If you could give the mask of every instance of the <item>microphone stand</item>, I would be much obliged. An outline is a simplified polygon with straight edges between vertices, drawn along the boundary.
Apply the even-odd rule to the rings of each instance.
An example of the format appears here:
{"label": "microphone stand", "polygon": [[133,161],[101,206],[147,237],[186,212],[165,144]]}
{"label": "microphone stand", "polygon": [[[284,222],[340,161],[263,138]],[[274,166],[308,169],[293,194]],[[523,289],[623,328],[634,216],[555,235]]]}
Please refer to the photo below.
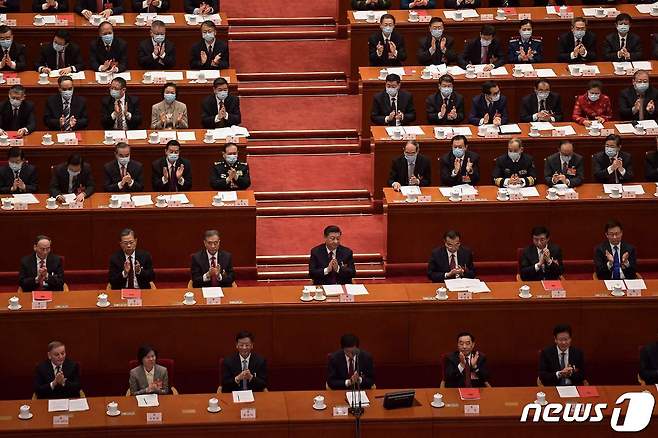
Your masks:
{"label": "microphone stand", "polygon": [[354,358],[355,362],[355,368],[359,377],[356,381],[356,383],[352,385],[352,401],[351,405],[349,409],[349,413],[353,415],[355,419],[355,438],[361,438],[360,419],[364,411],[362,404],[360,381],[359,362],[358,360],[359,356],[357,353]]}

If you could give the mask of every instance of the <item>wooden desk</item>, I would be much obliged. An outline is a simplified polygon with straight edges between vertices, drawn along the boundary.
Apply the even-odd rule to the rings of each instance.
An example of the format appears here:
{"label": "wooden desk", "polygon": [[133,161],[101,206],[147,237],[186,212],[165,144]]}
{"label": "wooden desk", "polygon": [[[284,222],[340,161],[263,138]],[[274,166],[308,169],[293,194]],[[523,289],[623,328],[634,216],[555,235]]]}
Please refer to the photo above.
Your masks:
{"label": "wooden desk", "polygon": [[[619,95],[622,90],[632,86],[632,77],[615,75],[612,62],[596,63],[601,73],[594,77],[574,77],[570,75],[567,64],[554,63],[546,64],[535,64],[535,69],[550,68],[556,73],[557,78],[548,78],[552,91],[560,94],[564,121],[571,121],[576,97],[586,92],[586,84],[591,79],[599,79],[604,83],[603,93],[611,98],[614,119],[621,119],[619,112]],[[402,78],[402,89],[412,93],[416,116],[415,124],[428,124],[425,99],[438,91],[438,80],[427,80],[419,78],[424,66],[411,66],[404,69],[408,74]],[[534,85],[538,78],[516,78],[511,75],[513,65],[507,65],[508,76],[494,76],[490,79],[499,83],[502,95],[506,96],[510,123],[520,121],[520,109],[522,97],[534,93]],[[380,67],[359,67],[360,89],[362,95],[362,132],[369,132],[373,99],[374,95],[384,90],[384,81],[378,79]],[[468,124],[468,119],[472,106],[472,99],[482,93],[481,86],[486,79],[468,79],[461,75],[456,77],[455,91],[464,97],[464,124]],[[652,77],[658,75],[658,61],[652,61]]]}
{"label": "wooden desk", "polygon": [[[203,232],[208,229],[219,229],[222,239],[222,247],[233,254],[233,266],[244,269],[241,275],[255,276],[255,260],[256,204],[252,191],[240,191],[237,197],[248,200],[248,206],[227,205],[220,207],[211,206],[212,198],[217,192],[186,192],[191,204],[177,208],[159,208],[148,206],[129,209],[108,209],[110,193],[96,193],[86,201],[83,209],[71,210],[61,207],[56,210],[46,210],[45,205],[46,194],[36,195],[41,204],[30,205],[27,211],[0,211],[0,222],[2,230],[20,230],[20,232],[4,232],[0,238],[1,246],[29,249],[35,235],[47,233],[53,240],[53,249],[55,253],[66,257],[66,268],[73,270],[82,269],[107,269],[109,256],[118,249],[118,238],[120,230],[127,227],[134,229],[139,239],[139,246],[153,254],[155,268],[180,268],[190,266],[190,254],[203,248]],[[5,257],[0,263],[0,271],[12,271],[17,268],[18,257]],[[158,193],[150,193],[154,202]],[[98,188],[102,191],[102,182],[98,182]]]}
{"label": "wooden desk", "polygon": [[[501,43],[507,57],[508,38],[518,35],[519,20],[517,15],[512,15],[504,22],[496,20],[483,21],[479,18],[456,22],[446,18],[441,9],[427,10],[431,16],[440,16],[445,22],[446,34],[452,36],[455,42],[455,50],[459,53],[463,51],[464,41],[477,37],[482,24],[493,24],[496,28],[496,37]],[[547,15],[545,7],[515,7],[517,13],[529,13],[532,17],[534,35],[544,37],[543,56],[545,61],[549,62],[558,60],[558,37],[570,29],[570,19],[563,19],[556,15]],[[368,47],[368,38],[374,32],[379,31],[379,23],[368,23],[363,20],[355,21],[352,13],[348,11],[348,18],[351,35],[350,39],[351,77],[357,79],[358,67],[369,66]],[[388,12],[396,17],[396,28],[404,37],[407,54],[405,65],[418,65],[416,53],[420,41],[428,32],[428,23],[408,23],[408,10],[392,10]],[[649,36],[655,30],[655,19],[647,14],[640,14],[633,4],[619,4],[614,6],[621,12],[628,13],[633,19],[632,31],[642,37],[645,59],[650,59],[652,45]],[[606,35],[614,30],[614,18],[588,18],[588,29],[597,34],[597,54],[602,53],[600,50]],[[478,14],[496,14],[496,8],[479,8]],[[573,6],[575,16],[582,16],[582,6]]]}
{"label": "wooden desk", "polygon": [[[86,98],[89,121],[88,129],[103,129],[101,123],[101,98],[109,95],[109,85],[96,83],[94,71],[85,70],[85,80],[74,80],[75,93]],[[142,83],[144,70],[132,70],[131,75],[131,80],[127,82],[127,93],[138,97],[143,118],[142,128],[151,127],[151,106],[163,100],[163,84],[146,84]],[[212,95],[212,79],[203,84],[193,83],[185,79],[182,81],[174,81],[178,84],[177,99],[187,105],[188,113],[188,124],[190,128],[201,128],[201,103],[207,96]],[[47,98],[58,93],[57,78],[50,78],[48,85],[38,84],[38,72],[31,71],[18,73],[22,85],[27,88],[27,99],[35,103],[37,129],[45,130],[44,116]],[[221,76],[226,78],[229,83],[229,89],[231,93],[237,93],[238,85],[235,69],[227,69],[220,72]],[[0,88],[9,88],[5,83]]]}
{"label": "wooden desk", "polygon": [[[33,25],[35,12],[7,13],[7,19],[16,21],[16,25],[13,29],[16,41],[26,45],[27,68],[32,70],[39,59],[40,49],[40,43],[51,44],[54,32],[59,28],[65,28],[71,32],[71,41],[79,45],[84,62],[88,65],[90,43],[98,37],[98,26],[92,24],[83,17],[73,12],[62,14],[69,19],[69,26],[48,25],[39,27]],[[188,69],[192,46],[201,38],[200,26],[187,25],[184,18],[184,13],[175,12],[162,15],[173,15],[175,19],[175,24],[167,24],[167,38],[175,44],[176,50],[176,69]],[[115,37],[125,40],[128,45],[128,69],[139,69],[137,58],[137,47],[142,40],[150,38],[148,25],[139,26],[135,24],[136,13],[122,13],[126,24],[117,24],[114,31]],[[220,13],[221,23],[217,28],[217,38],[224,40],[228,39],[228,19],[225,13]]]}
{"label": "wooden desk", "polygon": [[[393,140],[387,135],[385,127],[373,126],[370,131],[373,156],[374,189],[373,196],[377,199],[381,199],[383,195],[382,189],[387,186],[392,161],[402,154],[404,140]],[[473,136],[468,137],[469,148],[480,155],[480,185],[493,185],[492,173],[495,159],[507,151],[507,144],[512,135],[503,135],[497,138],[485,138],[477,136],[477,127],[469,125]],[[532,137],[528,136],[530,129],[530,124],[518,124],[523,133],[514,136],[523,139],[525,152],[532,155],[537,171],[539,184],[544,184],[544,159],[558,150],[559,143],[564,137],[551,137],[551,131],[544,131],[541,137]],[[585,181],[593,183],[591,157],[594,154],[603,150],[604,137],[589,135],[583,126],[572,123],[554,123],[554,126],[572,125],[577,136],[570,136],[576,152],[584,157]],[[425,135],[417,137],[421,145],[420,153],[430,158],[432,169],[432,185],[441,185],[439,157],[450,151],[450,140],[437,140],[434,135],[434,126],[422,126]],[[648,136],[640,136],[632,134],[625,134],[622,141],[623,149],[632,154],[634,177],[634,181],[644,181],[644,171],[645,153],[655,148],[655,138]],[[606,128],[613,129],[615,122],[605,123]]]}
{"label": "wooden desk", "polygon": [[[337,350],[339,337],[348,330],[360,336],[361,346],[374,356],[376,381],[379,388],[438,386],[441,378],[439,355],[455,350],[455,334],[465,329],[475,333],[479,348],[488,355],[494,386],[534,385],[537,375],[537,350],[551,344],[553,326],[560,321],[570,323],[574,331],[574,344],[586,351],[588,379],[594,384],[632,384],[636,382],[638,346],[655,340],[655,317],[658,311],[658,280],[646,280],[648,288],[640,297],[611,297],[601,281],[564,281],[567,299],[551,299],[539,283],[529,283],[534,298],[524,300],[517,296],[521,282],[489,283],[492,293],[475,295],[471,301],[458,300],[452,292],[448,301],[432,301],[437,284],[368,284],[369,295],[355,297],[354,302],[341,302],[334,297],[322,302],[302,303],[299,299],[301,286],[269,286],[226,288],[220,305],[206,305],[199,289],[194,289],[197,305],[182,306],[184,289],[146,290],[142,292],[143,308],[127,307],[118,290],[108,292],[112,307],[104,309],[95,306],[98,291],[76,291],[55,294],[47,310],[31,310],[30,294],[20,294],[23,309],[17,312],[8,311],[5,304],[0,307],[0,340],[12,354],[12,360],[0,363],[0,370],[6,381],[3,398],[29,398],[34,367],[44,356],[44,347],[55,337],[66,343],[68,356],[81,363],[83,387],[87,395],[122,395],[127,384],[128,363],[141,343],[155,344],[161,356],[176,359],[175,385],[182,393],[214,391],[219,383],[218,359],[235,352],[234,333],[247,329],[256,335],[256,351],[267,358],[269,390],[296,389],[319,390],[325,387],[327,353]],[[293,345],[302,345],[304,355],[289,354]],[[0,303],[5,303],[14,293],[0,293]],[[149,248],[144,242],[147,235],[140,235],[140,247]],[[515,336],[522,327],[524,336]],[[61,248],[56,239],[54,249]]]}
{"label": "wooden desk", "polygon": [[[37,167],[39,179],[39,193],[48,193],[52,173],[51,166],[55,166],[65,161],[71,153],[79,153],[91,165],[95,183],[103,185],[104,179],[104,164],[114,159],[114,145],[103,145],[104,131],[96,131],[87,130],[79,132],[79,145],[67,145],[59,143],[49,146],[41,145],[42,137],[45,131],[37,131],[25,137],[23,149],[27,160]],[[205,144],[203,140],[206,130],[179,130],[184,132],[195,131],[196,141],[181,141],[182,148],[180,156],[191,161],[193,186],[191,190],[209,190],[210,167],[222,157],[224,141],[220,140],[211,144]],[[151,144],[146,140],[127,140],[131,147],[131,158],[142,163],[144,170],[144,182],[146,188],[152,189],[151,181],[152,175],[152,162],[164,156],[165,145]],[[246,153],[247,138],[239,138],[239,152],[240,160],[247,160]],[[56,132],[48,131],[53,137],[53,141],[57,140]]]}

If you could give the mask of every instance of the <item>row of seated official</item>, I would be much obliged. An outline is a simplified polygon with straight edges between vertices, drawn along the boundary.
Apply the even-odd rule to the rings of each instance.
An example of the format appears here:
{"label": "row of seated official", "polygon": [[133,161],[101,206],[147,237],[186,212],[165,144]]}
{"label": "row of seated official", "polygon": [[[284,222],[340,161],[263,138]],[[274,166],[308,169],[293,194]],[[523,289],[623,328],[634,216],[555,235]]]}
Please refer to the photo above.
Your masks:
{"label": "row of seated official", "polygon": [[[21,0],[4,0],[0,6],[0,13],[10,13],[30,10],[34,12],[45,13],[52,13],[73,11],[86,18],[91,17],[92,13],[102,15],[106,18],[113,15],[120,15],[127,12],[126,8],[129,4],[133,12],[159,13],[169,11],[172,0],[132,0],[128,1],[120,0],[70,0],[32,0],[31,9],[25,4],[21,5]],[[184,0],[183,9],[185,13],[199,15],[209,15],[219,12],[220,0]]]}
{"label": "row of seated official", "polygon": [[[519,120],[510,120],[507,99],[497,81],[489,80],[482,83],[482,93],[473,97],[469,114],[465,110],[464,98],[455,88],[455,79],[447,74],[439,78],[437,92],[428,96],[425,101],[425,108],[428,122],[433,125],[459,125],[467,123],[475,126],[488,125],[498,126],[518,122],[560,122],[570,120],[587,127],[595,123],[604,123],[613,119],[613,101],[610,96],[603,93],[604,85],[599,79],[587,82],[585,92],[577,96],[570,116],[563,112],[561,95],[551,90],[551,83],[546,79],[535,80],[534,90],[522,98],[519,105]],[[386,76],[385,90],[375,94],[372,99],[370,120],[375,125],[399,126],[413,125],[416,120],[416,111],[412,94],[402,88],[401,79],[397,74],[390,74]],[[648,72],[639,70],[634,75],[630,87],[623,89],[615,103],[618,108],[618,120],[626,120],[636,122],[642,120],[658,120],[658,90],[651,85]]]}
{"label": "row of seated official", "polygon": [[[74,82],[70,76],[59,76],[58,81],[58,93],[48,97],[43,117],[44,124],[48,130],[68,132],[86,129],[89,123],[86,98],[75,93]],[[100,123],[105,130],[132,130],[140,128],[143,124],[143,119],[139,97],[127,93],[127,82],[119,76],[111,81],[107,95],[101,98]],[[213,94],[203,99],[201,106],[201,119],[203,128],[212,129],[232,126],[241,124],[241,114],[238,96],[229,94],[227,80],[221,77],[213,80]],[[19,138],[27,136],[37,129],[35,105],[27,99],[26,88],[21,85],[13,85],[8,92],[8,99],[0,102],[0,133],[15,132],[15,136]],[[189,127],[187,106],[177,98],[177,86],[173,81],[163,86],[163,100],[153,105],[151,111],[150,128],[161,130],[185,129]]]}
{"label": "row of seated official", "polygon": [[[496,37],[496,29],[494,25],[486,24],[481,27],[478,37],[466,41],[462,52],[458,54],[455,47],[455,40],[448,32],[441,17],[434,17],[430,20],[428,32],[419,42],[419,48],[416,55],[419,63],[423,65],[439,64],[456,65],[465,68],[470,65],[483,65],[486,71],[509,63],[514,64],[550,62],[573,63],[587,63],[597,61],[640,61],[643,57],[642,38],[637,34],[630,32],[632,18],[627,13],[621,13],[615,18],[616,31],[607,35],[603,42],[603,52],[597,56],[597,35],[586,28],[588,24],[585,18],[577,17],[572,20],[570,31],[560,35],[558,42],[558,55],[556,59],[545,59],[544,54],[544,42],[541,36],[533,35],[533,22],[527,18],[519,22],[519,35],[509,39],[506,49]],[[370,35],[368,42],[369,62],[370,66],[403,66],[408,57],[403,34],[395,30],[395,16],[386,13],[380,19],[380,30]],[[655,36],[651,42],[653,59],[658,59],[658,40]]]}
{"label": "row of seated official", "polygon": [[[518,280],[525,281],[560,280],[565,272],[562,249],[551,241],[550,231],[545,226],[536,226],[531,231],[532,244],[524,248],[517,249],[518,263]],[[593,262],[595,269],[595,278],[606,280],[615,279],[635,279],[640,277],[637,271],[637,256],[635,247],[623,240],[623,227],[619,221],[611,220],[605,224],[604,231],[605,241],[594,249]],[[427,277],[433,282],[442,283],[447,279],[466,278],[477,278],[473,252],[468,247],[461,245],[461,236],[458,231],[450,230],[443,235],[443,245],[433,249],[428,265]]]}
{"label": "row of seated official", "polygon": [[[454,9],[474,9],[482,7],[517,7],[521,5],[520,0],[489,0],[485,2],[482,0],[444,0],[443,2],[439,0],[400,0],[400,9],[433,9],[437,8]],[[385,10],[390,9],[393,5],[391,0],[351,0],[351,6],[353,10]],[[616,0],[581,0],[580,4],[587,5],[607,5],[627,3],[653,3],[653,0],[634,0],[621,2]],[[566,0],[533,0],[532,6],[562,5],[566,4]]]}
{"label": "row of seated official", "polygon": [[[557,324],[553,330],[553,344],[541,349],[539,353],[537,384],[553,386],[588,385],[584,354],[582,350],[572,345],[572,328],[566,324]],[[266,359],[254,351],[255,343],[254,335],[247,331],[240,331],[235,338],[237,352],[220,360],[219,376],[221,384],[217,392],[229,392],[241,390],[266,391],[268,384]],[[360,348],[359,338],[352,334],[343,334],[340,340],[340,349],[328,355],[326,386],[330,390],[375,389],[374,361],[371,354]],[[441,387],[458,388],[489,387],[491,378],[486,355],[476,348],[475,336],[468,332],[460,332],[457,336],[456,350],[441,356]],[[41,399],[78,398],[81,393],[80,368],[78,364],[67,357],[65,344],[57,340],[48,344],[48,358],[36,367],[34,382],[34,396]],[[128,395],[178,393],[173,386],[174,360],[159,358],[156,349],[149,345],[142,345],[137,351],[137,360],[130,363]],[[640,354],[638,379],[641,384],[658,384],[658,343],[654,342],[642,347]]]}
{"label": "row of seated official", "polygon": [[[497,157],[494,162],[492,183],[499,187],[521,186],[526,187],[534,186],[542,182],[549,186],[564,185],[574,188],[585,183],[584,164],[584,157],[575,153],[572,141],[568,139],[561,140],[557,152],[544,158],[543,175],[537,173],[534,157],[524,151],[522,139],[512,138],[508,141],[507,152]],[[452,138],[449,152],[437,157],[439,164],[440,186],[454,186],[463,184],[476,185],[480,184],[480,156],[469,148],[466,136],[458,135]],[[612,134],[605,138],[604,149],[592,156],[592,181],[603,184],[626,183],[634,180],[632,157],[629,153],[622,151],[621,137]],[[388,183],[394,190],[399,191],[402,186],[415,186],[426,187],[432,185],[432,160],[420,153],[419,143],[413,139],[404,143],[403,154],[392,160]],[[645,180],[650,181],[658,181],[658,149],[645,154]]]}

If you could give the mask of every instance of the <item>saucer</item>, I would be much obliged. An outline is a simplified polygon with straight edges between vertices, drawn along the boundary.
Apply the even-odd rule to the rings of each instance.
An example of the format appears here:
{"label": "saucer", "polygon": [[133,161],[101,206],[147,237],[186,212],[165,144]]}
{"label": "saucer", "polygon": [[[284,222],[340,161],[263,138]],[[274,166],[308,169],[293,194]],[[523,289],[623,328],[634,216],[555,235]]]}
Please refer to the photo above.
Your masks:
{"label": "saucer", "polygon": [[552,198],[547,195],[546,198],[546,199],[551,201],[558,200],[559,200],[559,196],[556,196]]}
{"label": "saucer", "polygon": [[528,136],[533,137],[540,137],[541,135],[541,133],[537,133],[533,134],[534,133],[530,132],[529,131]]}
{"label": "saucer", "polygon": [[33,22],[33,25],[38,27],[45,26],[45,22],[40,23],[42,24],[38,24],[35,22]]}
{"label": "saucer", "polygon": [[624,291],[620,291],[622,292],[618,294],[614,293],[614,291],[611,291],[611,295],[617,297],[621,297],[625,295],[625,292]]}
{"label": "saucer", "polygon": [[543,403],[538,402],[538,400],[535,400],[534,403],[536,404],[540,404],[538,405],[544,406],[548,404],[548,400],[547,402],[545,399]]}
{"label": "saucer", "polygon": [[209,141],[204,138],[203,142],[207,144],[211,144],[215,143],[215,140],[214,139],[210,141]]}
{"label": "saucer", "polygon": [[11,310],[20,310],[22,307],[23,306],[19,304],[16,308],[12,308],[11,306],[7,306],[8,309]]}
{"label": "saucer", "polygon": [[313,299],[316,301],[324,301],[328,298],[327,297],[326,295],[322,295],[322,297],[320,298],[318,298],[317,294],[316,294]]}
{"label": "saucer", "polygon": [[657,15],[658,17],[658,13],[650,12],[650,16],[656,17]]}
{"label": "saucer", "polygon": [[445,402],[441,402],[440,404],[435,404],[435,403],[433,400],[430,404],[432,407],[437,408],[441,408],[445,406]]}
{"label": "saucer", "polygon": [[1,207],[0,208],[3,210],[13,210],[14,207],[12,206],[7,207],[3,206]]}
{"label": "saucer", "polygon": [[3,84],[7,82],[5,81],[7,80],[3,79],[1,81],[0,79],[0,84]]}
{"label": "saucer", "polygon": [[496,199],[499,201],[507,201],[510,199],[508,198],[502,198],[497,196]]}
{"label": "saucer", "polygon": [[641,131],[641,132],[634,130],[633,134],[641,136],[646,135],[646,131]]}
{"label": "saucer", "polygon": [[593,131],[588,131],[588,135],[591,136],[600,136],[600,132],[596,133],[592,132]]}
{"label": "saucer", "polygon": [[106,411],[106,415],[113,417],[115,417],[121,415],[121,411],[118,411],[118,409],[115,413],[111,413],[108,411]]}
{"label": "saucer", "polygon": [[56,142],[52,141],[48,142],[43,142],[42,140],[41,144],[45,146],[49,146],[54,144]]}
{"label": "saucer", "polygon": [[583,73],[581,72],[577,73],[571,73],[571,77],[572,76],[578,77],[583,75]]}
{"label": "saucer", "polygon": [[446,293],[446,296],[442,297],[441,297],[437,295],[436,294],[434,298],[437,300],[446,300],[448,299],[448,295]]}
{"label": "saucer", "polygon": [[156,202],[155,206],[159,208],[164,208],[168,207],[168,204],[165,203],[164,205],[158,205]]}
{"label": "saucer", "polygon": [[121,207],[121,205],[113,206],[110,204],[108,204],[108,208],[115,209],[120,209]]}
{"label": "saucer", "polygon": [[423,77],[421,74],[420,78],[424,80],[431,80],[432,78],[432,76],[431,75],[427,77]]}
{"label": "saucer", "polygon": [[530,294],[526,296],[525,296],[520,293],[518,295],[519,297],[524,299],[531,298],[532,296],[532,294]]}
{"label": "saucer", "polygon": [[145,26],[147,24],[145,20],[143,23],[139,23],[136,21],[135,20],[134,25],[139,26]]}
{"label": "saucer", "polygon": [[323,407],[317,407],[314,405],[312,406],[314,410],[325,410],[327,407],[326,403]]}
{"label": "saucer", "polygon": [[51,206],[46,205],[46,207],[45,205],[46,209],[56,209],[60,207],[57,205],[51,207]]}
{"label": "saucer", "polygon": [[112,304],[108,301],[106,302],[104,303],[106,304],[102,304],[99,302],[96,303],[97,307],[99,307],[104,308],[109,306]]}
{"label": "saucer", "polygon": [[521,78],[525,75],[523,73],[515,74],[517,73],[512,73],[512,76],[516,78]]}
{"label": "saucer", "polygon": [[208,406],[207,409],[208,412],[212,413],[216,413],[221,411],[221,408],[219,406],[215,409],[210,409],[212,408]]}
{"label": "saucer", "polygon": [[448,199],[453,202],[460,202],[462,200],[461,197],[457,198],[449,197]]}
{"label": "saucer", "polygon": [[619,72],[615,71],[614,70],[614,74],[617,75],[622,76],[626,75],[626,72],[624,71]]}
{"label": "saucer", "polygon": [[458,22],[464,21],[464,17],[462,16],[461,18],[453,17],[454,22],[455,21],[460,21]]}
{"label": "saucer", "polygon": [[418,18],[414,19],[408,18],[407,22],[408,21],[410,23],[417,23],[421,20]]}
{"label": "saucer", "polygon": [[609,197],[613,199],[618,199],[622,198],[622,195],[620,194],[617,196],[613,196],[612,192],[611,194],[610,192]]}
{"label": "saucer", "polygon": [[32,418],[33,417],[33,413],[31,412],[26,416],[21,416],[21,414],[18,415],[18,418],[24,420],[28,420]]}
{"label": "saucer", "polygon": [[189,303],[185,301],[182,302],[183,305],[189,305],[187,306],[195,305],[197,303],[195,299],[194,301],[193,301]]}
{"label": "saucer", "polygon": [[114,145],[115,143],[115,141],[113,140],[104,140],[102,143],[105,145]]}
{"label": "saucer", "polygon": [[410,203],[414,203],[418,202],[417,198],[405,198],[405,202]]}
{"label": "saucer", "polygon": [[208,82],[208,80],[206,79],[201,80],[197,79],[196,78],[195,82],[200,84],[204,84]]}
{"label": "saucer", "polygon": [[507,17],[505,16],[503,17],[495,16],[494,19],[499,21],[503,21],[507,20]]}
{"label": "saucer", "polygon": [[160,144],[160,140],[158,139],[157,141],[153,141],[149,139],[148,142],[150,144]]}
{"label": "saucer", "polygon": [[301,301],[305,302],[309,302],[314,300],[314,298],[310,296],[308,298],[304,298],[302,295],[300,298]]}
{"label": "saucer", "polygon": [[658,192],[656,192],[655,194],[654,192],[654,197],[658,197]]}
{"label": "saucer", "polygon": [[366,22],[369,23],[376,23],[377,21],[374,17],[372,20],[368,19],[366,19]]}
{"label": "saucer", "polygon": [[42,85],[47,85],[51,83],[47,80],[48,81],[43,81],[39,80],[38,82],[37,80],[37,84]]}
{"label": "saucer", "polygon": [[217,207],[223,206],[225,204],[222,202],[218,203],[212,202],[212,204],[210,205]]}
{"label": "saucer", "polygon": [[142,80],[142,82],[141,80],[142,84],[153,84],[154,81],[153,80],[149,81]]}

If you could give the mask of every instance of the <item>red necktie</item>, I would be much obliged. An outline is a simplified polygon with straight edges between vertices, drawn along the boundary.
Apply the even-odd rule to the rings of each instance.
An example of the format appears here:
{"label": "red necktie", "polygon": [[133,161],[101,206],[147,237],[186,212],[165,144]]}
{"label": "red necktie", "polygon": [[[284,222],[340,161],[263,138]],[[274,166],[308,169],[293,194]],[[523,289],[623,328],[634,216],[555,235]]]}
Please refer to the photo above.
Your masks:
{"label": "red necktie", "polygon": [[472,387],[471,377],[471,373],[470,360],[467,356],[466,361],[466,363],[464,367],[464,385],[467,389],[468,388]]}
{"label": "red necktie", "polygon": [[130,264],[130,268],[127,275],[128,275],[127,288],[129,289],[133,289],[135,288],[134,275],[134,267],[133,263],[132,256],[128,256],[128,260]]}
{"label": "red necktie", "polygon": [[95,12],[99,13],[103,11],[103,0],[97,0],[97,11]]}
{"label": "red necktie", "polygon": [[488,46],[484,46],[483,45],[482,50],[481,64],[486,64],[488,60]]}
{"label": "red necktie", "polygon": [[[44,279],[40,278],[38,288],[36,289],[40,290],[43,290],[44,284]],[[41,259],[40,258],[39,265],[39,270],[44,269],[45,267],[45,260]]]}
{"label": "red necktie", "polygon": [[177,191],[177,186],[176,171],[174,165],[172,165],[170,169],[170,179],[169,177],[170,185],[170,191]]}
{"label": "red necktie", "polygon": [[59,69],[61,69],[65,67],[64,54],[63,50],[62,52],[58,52],[57,67]]}
{"label": "red necktie", "polygon": [[[216,287],[219,285],[219,281],[217,275],[213,274],[212,276],[211,274],[211,285],[212,287]],[[214,255],[211,258],[211,268],[215,268],[217,266],[216,263],[216,259]]]}
{"label": "red necktie", "polygon": [[451,270],[455,269],[456,267],[455,254],[453,253],[451,253],[450,258],[450,264],[449,266]]}
{"label": "red necktie", "polygon": [[122,178],[126,176],[126,169],[125,165],[121,165],[120,168],[120,173]]}
{"label": "red necktie", "polygon": [[354,360],[351,356],[349,359],[348,374],[348,378],[350,378],[353,376],[354,372]]}

